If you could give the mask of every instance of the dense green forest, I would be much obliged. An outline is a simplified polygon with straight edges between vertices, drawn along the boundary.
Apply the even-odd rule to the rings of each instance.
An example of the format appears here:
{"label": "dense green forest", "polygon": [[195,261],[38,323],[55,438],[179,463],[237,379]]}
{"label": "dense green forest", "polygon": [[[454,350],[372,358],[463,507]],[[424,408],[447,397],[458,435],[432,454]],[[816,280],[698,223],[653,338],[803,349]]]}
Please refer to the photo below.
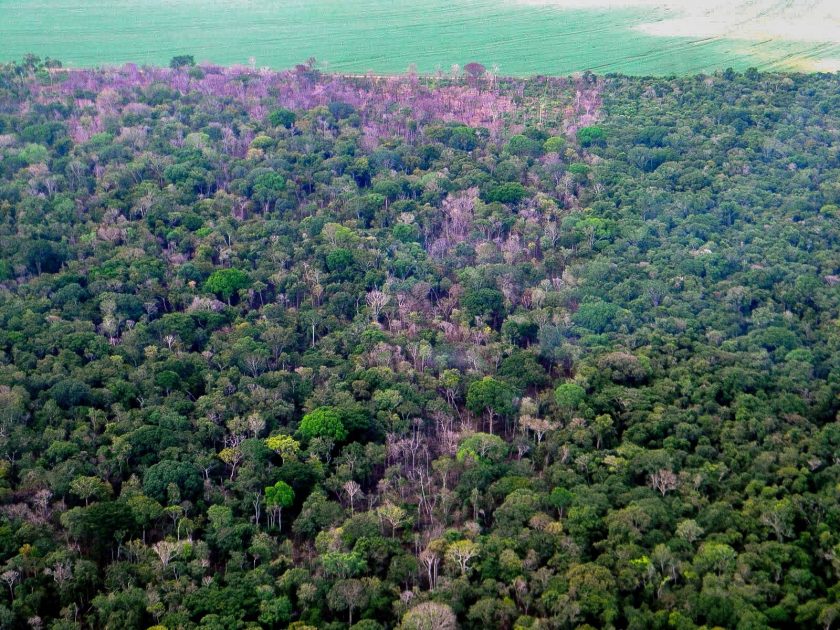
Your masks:
{"label": "dense green forest", "polygon": [[719,74],[663,79],[596,77],[506,79],[473,64],[447,76],[349,77],[322,74],[311,61],[285,73],[194,65],[189,57],[174,59],[172,67],[64,71],[57,62],[30,57],[0,71],[0,628],[158,628],[551,629],[833,628],[840,619],[840,75]]}

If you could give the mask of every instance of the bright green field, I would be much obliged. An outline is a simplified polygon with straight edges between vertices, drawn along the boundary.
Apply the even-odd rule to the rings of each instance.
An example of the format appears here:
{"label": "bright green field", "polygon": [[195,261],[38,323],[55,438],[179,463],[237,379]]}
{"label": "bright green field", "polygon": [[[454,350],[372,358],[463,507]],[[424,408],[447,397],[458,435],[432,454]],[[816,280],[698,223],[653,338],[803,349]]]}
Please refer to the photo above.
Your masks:
{"label": "bright green field", "polygon": [[826,45],[652,37],[631,30],[633,25],[656,18],[656,13],[629,10],[563,11],[554,8],[523,6],[504,0],[236,0],[0,0],[0,61],[19,59],[28,52],[60,59],[68,66],[87,66],[128,62],[164,64],[175,54],[192,54],[198,59],[224,64],[247,63],[252,56],[258,65],[284,69],[313,55],[325,69],[334,71],[391,73],[402,72],[413,62],[422,73],[451,68],[451,64],[478,61],[507,75],[562,74],[589,69],[600,73],[665,74],[709,71],[730,66],[741,69],[754,66],[764,69],[806,68],[808,60],[840,55],[840,45]]}

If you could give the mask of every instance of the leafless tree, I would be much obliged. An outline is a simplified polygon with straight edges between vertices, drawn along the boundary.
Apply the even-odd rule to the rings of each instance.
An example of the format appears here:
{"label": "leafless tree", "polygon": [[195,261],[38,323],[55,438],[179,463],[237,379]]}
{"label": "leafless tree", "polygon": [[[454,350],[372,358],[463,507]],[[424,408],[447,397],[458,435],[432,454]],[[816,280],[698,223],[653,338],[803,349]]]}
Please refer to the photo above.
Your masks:
{"label": "leafless tree", "polygon": [[664,496],[670,491],[676,490],[678,480],[677,475],[670,470],[664,468],[650,474],[649,479],[649,485],[654,489]]}
{"label": "leafless tree", "polygon": [[168,567],[173,558],[177,556],[181,549],[181,544],[176,542],[166,541],[159,541],[152,546],[152,549],[159,558],[161,565],[164,570]]}
{"label": "leafless tree", "polygon": [[11,597],[14,601],[14,586],[19,580],[20,574],[17,570],[9,569],[0,574],[0,581],[2,581],[9,587]]}
{"label": "leafless tree", "polygon": [[372,313],[372,319],[377,322],[381,311],[390,301],[390,296],[382,291],[375,289],[367,293],[366,302]]}
{"label": "leafless tree", "polygon": [[350,503],[351,513],[355,512],[354,511],[354,503],[355,497],[361,494],[361,487],[355,480],[350,480],[343,484],[342,488],[344,492],[347,496]]}

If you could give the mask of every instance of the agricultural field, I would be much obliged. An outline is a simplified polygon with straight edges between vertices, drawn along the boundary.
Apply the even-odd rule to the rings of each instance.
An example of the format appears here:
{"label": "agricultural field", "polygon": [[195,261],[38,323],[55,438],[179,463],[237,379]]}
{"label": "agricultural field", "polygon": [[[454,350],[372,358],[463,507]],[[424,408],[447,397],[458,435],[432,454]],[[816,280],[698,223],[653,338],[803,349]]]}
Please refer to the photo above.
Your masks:
{"label": "agricultural field", "polygon": [[80,67],[130,62],[163,65],[174,55],[187,54],[219,64],[249,64],[283,69],[314,56],[323,69],[339,72],[399,73],[414,63],[420,72],[449,71],[454,63],[479,62],[506,75],[563,74],[585,70],[643,75],[689,74],[730,67],[743,70],[752,66],[765,70],[835,70],[840,64],[840,23],[832,3],[819,0],[792,3],[773,0],[738,2],[667,0],[465,0],[455,3],[444,0],[420,0],[411,3],[388,0],[293,0],[280,1],[233,0],[0,0],[0,61],[19,59],[29,52],[60,59],[67,65]]}

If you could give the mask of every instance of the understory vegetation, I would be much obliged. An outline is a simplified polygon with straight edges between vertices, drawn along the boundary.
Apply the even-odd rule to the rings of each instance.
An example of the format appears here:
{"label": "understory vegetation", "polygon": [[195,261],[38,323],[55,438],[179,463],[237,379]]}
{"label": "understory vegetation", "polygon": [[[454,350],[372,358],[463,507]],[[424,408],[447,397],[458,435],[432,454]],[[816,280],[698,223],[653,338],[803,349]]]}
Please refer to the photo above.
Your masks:
{"label": "understory vegetation", "polygon": [[185,56],[168,68],[61,69],[60,64],[32,57],[0,68],[0,626],[4,628],[404,628],[620,628],[647,629],[836,627],[840,609],[840,76],[733,73],[664,79],[596,77],[505,79],[469,63],[460,77],[343,77],[319,73],[310,62],[285,73],[195,65]]}

